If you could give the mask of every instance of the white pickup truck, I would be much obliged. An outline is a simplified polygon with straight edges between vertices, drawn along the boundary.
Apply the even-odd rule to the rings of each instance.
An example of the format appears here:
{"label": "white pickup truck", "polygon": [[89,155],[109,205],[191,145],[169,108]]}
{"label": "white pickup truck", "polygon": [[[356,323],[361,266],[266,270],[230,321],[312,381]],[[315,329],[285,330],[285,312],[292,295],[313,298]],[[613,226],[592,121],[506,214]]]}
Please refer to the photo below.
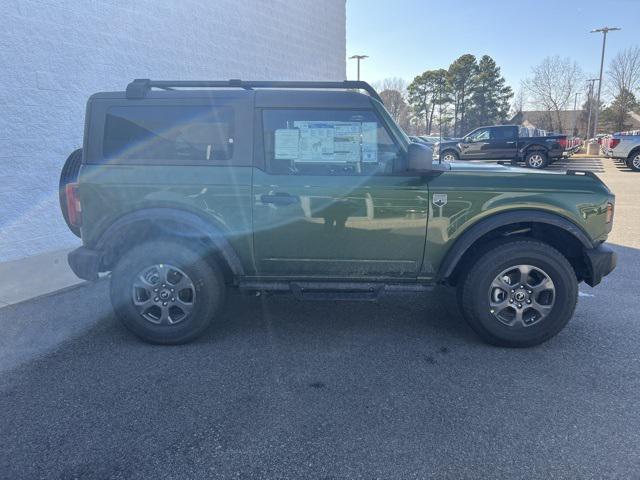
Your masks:
{"label": "white pickup truck", "polygon": [[614,134],[603,147],[604,153],[607,157],[619,159],[624,161],[628,167],[637,172],[640,172],[640,131],[634,131],[630,132],[622,132]]}

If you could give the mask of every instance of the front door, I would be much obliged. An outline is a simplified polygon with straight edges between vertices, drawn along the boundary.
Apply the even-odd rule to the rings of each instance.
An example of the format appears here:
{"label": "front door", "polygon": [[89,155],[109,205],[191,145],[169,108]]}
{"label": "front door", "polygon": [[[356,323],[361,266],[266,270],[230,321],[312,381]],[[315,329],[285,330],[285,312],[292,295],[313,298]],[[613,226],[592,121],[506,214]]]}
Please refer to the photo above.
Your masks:
{"label": "front door", "polygon": [[257,271],[260,276],[310,276],[330,278],[416,277],[421,265],[424,249],[428,209],[427,178],[396,173],[397,166],[404,153],[374,110],[264,109],[262,113],[264,169],[256,169],[253,181],[253,202],[254,251]]}
{"label": "front door", "polygon": [[490,158],[490,133],[488,128],[481,128],[470,133],[460,145],[463,159],[473,160],[478,159],[486,159]]}

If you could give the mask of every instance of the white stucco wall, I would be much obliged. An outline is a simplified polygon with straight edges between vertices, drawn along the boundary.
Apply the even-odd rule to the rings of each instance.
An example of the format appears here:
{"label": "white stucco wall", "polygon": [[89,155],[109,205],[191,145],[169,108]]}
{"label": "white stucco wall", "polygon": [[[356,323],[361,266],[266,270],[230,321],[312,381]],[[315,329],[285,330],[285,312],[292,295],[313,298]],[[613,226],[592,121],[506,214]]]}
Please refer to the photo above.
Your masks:
{"label": "white stucco wall", "polygon": [[81,145],[85,103],[88,96],[97,91],[123,90],[132,78],[175,79],[241,79],[343,80],[345,76],[345,0],[3,0],[0,20],[0,262],[79,244],[79,240],[69,233],[59,212],[57,189],[60,169],[68,154]]}

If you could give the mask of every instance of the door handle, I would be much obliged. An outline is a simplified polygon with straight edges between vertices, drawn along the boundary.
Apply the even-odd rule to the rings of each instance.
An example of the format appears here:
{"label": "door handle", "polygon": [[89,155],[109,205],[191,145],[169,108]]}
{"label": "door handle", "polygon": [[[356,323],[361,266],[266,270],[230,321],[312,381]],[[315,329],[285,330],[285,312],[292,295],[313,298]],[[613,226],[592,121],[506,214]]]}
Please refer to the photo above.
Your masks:
{"label": "door handle", "polygon": [[517,143],[514,141],[510,141],[506,142],[507,144],[511,145]]}
{"label": "door handle", "polygon": [[294,204],[299,203],[299,197],[291,195],[287,193],[281,192],[277,192],[272,194],[265,194],[261,195],[260,199],[263,204],[284,205],[290,205]]}

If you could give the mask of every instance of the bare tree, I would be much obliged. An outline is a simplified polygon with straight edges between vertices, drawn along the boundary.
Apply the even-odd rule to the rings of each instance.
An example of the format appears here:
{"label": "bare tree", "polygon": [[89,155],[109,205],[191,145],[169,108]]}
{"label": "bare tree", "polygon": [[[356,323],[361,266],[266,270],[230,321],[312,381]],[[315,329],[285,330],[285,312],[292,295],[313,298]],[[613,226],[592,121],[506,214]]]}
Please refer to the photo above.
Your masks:
{"label": "bare tree", "polygon": [[373,84],[377,91],[392,90],[399,91],[404,97],[406,94],[407,82],[403,79],[398,77],[389,77],[384,79]]}
{"label": "bare tree", "polygon": [[607,73],[613,96],[617,96],[626,91],[634,94],[640,87],[640,46],[635,45],[619,52],[616,55],[611,61]]}
{"label": "bare tree", "polygon": [[393,89],[383,89],[379,94],[387,110],[399,126],[406,131],[409,125],[410,116],[408,106],[404,96],[401,91]]}
{"label": "bare tree", "polygon": [[513,116],[524,111],[527,103],[527,97],[525,89],[521,87],[519,88],[514,97],[511,108],[511,115]]}
{"label": "bare tree", "polygon": [[554,121],[552,130],[563,131],[562,118],[562,111],[567,110],[580,86],[584,75],[578,64],[569,58],[562,58],[558,56],[546,57],[540,64],[532,68],[532,76],[523,82],[523,87],[529,92],[532,103],[542,110],[549,112]]}

